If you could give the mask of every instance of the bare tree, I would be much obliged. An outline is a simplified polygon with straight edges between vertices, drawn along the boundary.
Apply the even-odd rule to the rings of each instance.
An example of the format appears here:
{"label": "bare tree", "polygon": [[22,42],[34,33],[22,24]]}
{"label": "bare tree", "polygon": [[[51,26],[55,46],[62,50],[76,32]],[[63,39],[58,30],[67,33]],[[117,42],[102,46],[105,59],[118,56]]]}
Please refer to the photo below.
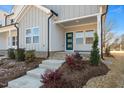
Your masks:
{"label": "bare tree", "polygon": [[109,46],[111,41],[112,41],[113,37],[114,37],[114,33],[112,31],[114,28],[115,27],[113,22],[111,21],[109,21],[109,22],[105,24],[105,29],[103,33],[104,33],[103,39],[103,41],[104,39],[103,44],[105,48]]}
{"label": "bare tree", "polygon": [[115,26],[113,22],[114,21],[109,21],[109,22],[105,24],[105,28],[103,34],[103,44],[104,50],[106,55],[109,56],[110,55],[109,51],[110,53],[110,46],[112,41],[114,37],[114,33],[111,31],[113,30]]}

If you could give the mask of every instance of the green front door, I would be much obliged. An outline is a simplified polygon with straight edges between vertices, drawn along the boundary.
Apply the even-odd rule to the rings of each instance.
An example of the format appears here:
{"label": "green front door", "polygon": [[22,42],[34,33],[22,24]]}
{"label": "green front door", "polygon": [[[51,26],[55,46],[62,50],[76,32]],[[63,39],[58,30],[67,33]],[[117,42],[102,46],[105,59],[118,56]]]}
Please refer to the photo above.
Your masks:
{"label": "green front door", "polygon": [[73,32],[68,32],[70,33],[66,33],[66,50],[73,50]]}

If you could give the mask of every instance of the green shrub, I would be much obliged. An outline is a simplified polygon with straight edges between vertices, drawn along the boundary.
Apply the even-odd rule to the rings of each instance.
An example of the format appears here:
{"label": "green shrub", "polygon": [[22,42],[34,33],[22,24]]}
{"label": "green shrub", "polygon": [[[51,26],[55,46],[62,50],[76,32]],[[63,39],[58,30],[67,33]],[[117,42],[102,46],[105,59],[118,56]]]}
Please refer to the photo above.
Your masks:
{"label": "green shrub", "polygon": [[35,57],[35,50],[28,50],[30,51],[26,51],[25,56],[25,60],[26,62],[30,62],[34,61]]}
{"label": "green shrub", "polygon": [[17,61],[24,61],[25,59],[25,49],[20,48],[16,50],[15,53],[15,57]]}
{"label": "green shrub", "polygon": [[94,65],[98,65],[100,61],[100,58],[98,46],[98,37],[97,33],[94,33],[94,40],[91,53],[90,60],[91,64]]}
{"label": "green shrub", "polygon": [[15,59],[15,49],[10,48],[9,50],[8,48],[8,57],[11,59]]}

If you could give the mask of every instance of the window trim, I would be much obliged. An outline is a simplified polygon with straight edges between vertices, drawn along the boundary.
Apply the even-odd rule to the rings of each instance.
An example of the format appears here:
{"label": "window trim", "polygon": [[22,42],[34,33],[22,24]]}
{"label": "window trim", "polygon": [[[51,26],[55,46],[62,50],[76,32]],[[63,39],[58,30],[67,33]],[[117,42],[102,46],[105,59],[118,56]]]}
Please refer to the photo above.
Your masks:
{"label": "window trim", "polygon": [[86,36],[86,33],[85,36],[85,44],[88,45],[92,45],[94,43],[90,44],[86,43],[86,38],[92,37],[94,42],[94,33],[97,31],[95,29],[91,29],[89,30],[85,30],[85,33],[89,32],[87,33],[93,32],[93,36]]}
{"label": "window trim", "polygon": [[[85,43],[89,45],[93,44],[94,38],[95,37],[89,37],[91,36],[87,37],[86,37],[85,41],[86,39]],[[92,38],[93,42],[92,40],[92,43],[87,43],[87,38]]]}
{"label": "window trim", "polygon": [[[25,41],[26,45],[28,45],[32,43],[32,39],[31,39],[31,43],[26,43],[26,39],[27,37],[31,37],[32,38],[32,29],[30,28],[26,28],[25,33]],[[29,29],[31,30],[31,35],[29,36],[26,35],[26,31]]]}
{"label": "window trim", "polygon": [[[11,45],[12,43],[12,47],[18,46],[17,45],[17,36],[15,36],[10,37],[12,38]],[[15,37],[15,39],[13,42],[13,38],[14,37]],[[14,41],[15,43],[15,45],[13,45],[13,43]]]}
{"label": "window trim", "polygon": [[[35,27],[26,28],[25,33],[25,43],[26,45],[33,44],[39,44],[40,42],[40,28],[37,26]],[[39,34],[38,35],[34,35],[33,32],[33,28],[34,29],[37,28],[39,29]],[[38,43],[34,43],[33,41],[33,37],[35,36],[38,36],[39,38],[39,39]],[[31,37],[31,43],[26,43],[26,37]],[[26,32],[29,28],[31,31],[31,35],[29,36],[26,35]]]}
{"label": "window trim", "polygon": [[[40,43],[40,28],[38,27],[32,27],[32,42],[33,44],[37,44]],[[37,35],[33,35],[33,29],[34,29],[37,28],[39,29],[39,34]],[[39,40],[38,43],[34,43],[33,40],[33,38],[36,36],[38,36]]]}
{"label": "window trim", "polygon": [[[81,43],[77,45],[85,45],[84,44],[84,32],[82,31],[79,31],[75,32],[75,43],[77,44],[77,39],[81,38],[80,39],[82,38],[83,41],[82,44]],[[77,33],[81,33],[83,35],[81,37],[77,37],[76,35]]]}

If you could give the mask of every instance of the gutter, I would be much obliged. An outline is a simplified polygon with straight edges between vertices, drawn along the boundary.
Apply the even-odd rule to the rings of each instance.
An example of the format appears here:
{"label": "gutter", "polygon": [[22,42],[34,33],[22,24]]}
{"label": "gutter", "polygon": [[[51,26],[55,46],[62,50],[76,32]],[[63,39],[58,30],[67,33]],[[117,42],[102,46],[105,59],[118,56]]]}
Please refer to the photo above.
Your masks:
{"label": "gutter", "polygon": [[102,22],[103,24],[102,20],[103,16],[104,16],[107,14],[108,10],[108,6],[109,7],[107,4],[106,12],[101,15],[101,58],[104,59],[103,56],[103,25]]}
{"label": "gutter", "polygon": [[15,23],[14,26],[16,27],[17,31],[17,51],[19,48],[19,29],[18,25],[17,27],[18,23]]}
{"label": "gutter", "polygon": [[52,13],[48,18],[48,43],[47,54],[47,58],[49,58],[50,54],[49,47],[49,43],[50,31],[50,20],[54,15],[57,16],[59,15],[52,10],[49,11]]}
{"label": "gutter", "polygon": [[5,27],[7,24],[7,17],[12,16],[10,15],[14,15],[14,13],[10,14],[5,16]]}

